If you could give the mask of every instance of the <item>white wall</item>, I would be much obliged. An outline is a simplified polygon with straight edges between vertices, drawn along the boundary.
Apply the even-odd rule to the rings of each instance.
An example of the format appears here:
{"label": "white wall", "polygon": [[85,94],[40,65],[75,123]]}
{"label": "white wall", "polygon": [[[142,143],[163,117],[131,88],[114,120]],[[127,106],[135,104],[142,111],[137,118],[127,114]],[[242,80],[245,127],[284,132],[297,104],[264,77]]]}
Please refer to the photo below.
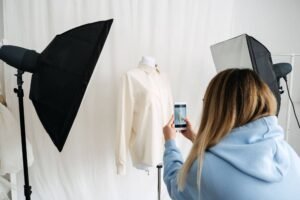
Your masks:
{"label": "white wall", "polygon": [[231,29],[232,35],[247,33],[253,36],[264,43],[273,54],[286,53],[293,53],[300,52],[300,45],[299,40],[300,28],[299,23],[300,15],[299,11],[300,7],[300,1],[298,0],[235,0],[234,13],[232,17],[232,27]]}

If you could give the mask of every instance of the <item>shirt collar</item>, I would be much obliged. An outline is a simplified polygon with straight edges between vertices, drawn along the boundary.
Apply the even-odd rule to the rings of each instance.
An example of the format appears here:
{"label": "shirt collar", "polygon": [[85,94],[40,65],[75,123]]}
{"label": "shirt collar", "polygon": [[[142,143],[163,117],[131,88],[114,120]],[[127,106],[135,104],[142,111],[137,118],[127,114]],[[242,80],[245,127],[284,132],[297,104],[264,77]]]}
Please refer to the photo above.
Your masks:
{"label": "shirt collar", "polygon": [[147,74],[160,73],[159,67],[154,67],[142,64],[139,64],[139,68],[146,72]]}

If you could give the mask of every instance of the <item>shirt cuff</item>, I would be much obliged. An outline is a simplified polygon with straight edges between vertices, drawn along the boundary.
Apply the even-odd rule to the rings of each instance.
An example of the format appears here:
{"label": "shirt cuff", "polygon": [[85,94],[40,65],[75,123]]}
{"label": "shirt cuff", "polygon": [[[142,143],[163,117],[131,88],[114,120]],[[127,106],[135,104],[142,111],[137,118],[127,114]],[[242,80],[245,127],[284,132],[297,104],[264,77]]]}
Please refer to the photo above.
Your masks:
{"label": "shirt cuff", "polygon": [[176,148],[176,141],[174,139],[170,139],[166,141],[165,144],[165,148]]}

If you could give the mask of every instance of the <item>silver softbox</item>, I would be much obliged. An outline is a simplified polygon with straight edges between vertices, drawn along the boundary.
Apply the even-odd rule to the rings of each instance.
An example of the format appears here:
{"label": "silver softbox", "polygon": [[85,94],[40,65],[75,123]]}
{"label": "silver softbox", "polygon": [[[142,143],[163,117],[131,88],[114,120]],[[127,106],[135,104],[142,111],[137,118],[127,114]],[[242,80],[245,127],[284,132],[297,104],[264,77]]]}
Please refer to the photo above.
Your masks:
{"label": "silver softbox", "polygon": [[279,88],[279,84],[274,71],[270,52],[265,46],[254,38],[246,34],[244,34],[228,40],[212,45],[211,48],[212,55],[216,68],[218,72],[228,68],[249,68],[255,71],[259,75],[262,80],[264,80],[272,91],[277,101],[277,113],[279,112],[281,100]]}

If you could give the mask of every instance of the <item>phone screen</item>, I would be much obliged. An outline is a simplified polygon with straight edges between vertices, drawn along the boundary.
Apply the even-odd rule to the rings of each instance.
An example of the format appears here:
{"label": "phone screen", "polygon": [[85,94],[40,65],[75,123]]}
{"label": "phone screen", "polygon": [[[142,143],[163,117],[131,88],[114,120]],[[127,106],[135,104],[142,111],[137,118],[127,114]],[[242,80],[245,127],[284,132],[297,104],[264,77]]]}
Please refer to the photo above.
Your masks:
{"label": "phone screen", "polygon": [[186,104],[175,104],[174,107],[174,118],[175,118],[174,120],[175,128],[184,128],[186,127],[186,123],[184,119],[186,118]]}

